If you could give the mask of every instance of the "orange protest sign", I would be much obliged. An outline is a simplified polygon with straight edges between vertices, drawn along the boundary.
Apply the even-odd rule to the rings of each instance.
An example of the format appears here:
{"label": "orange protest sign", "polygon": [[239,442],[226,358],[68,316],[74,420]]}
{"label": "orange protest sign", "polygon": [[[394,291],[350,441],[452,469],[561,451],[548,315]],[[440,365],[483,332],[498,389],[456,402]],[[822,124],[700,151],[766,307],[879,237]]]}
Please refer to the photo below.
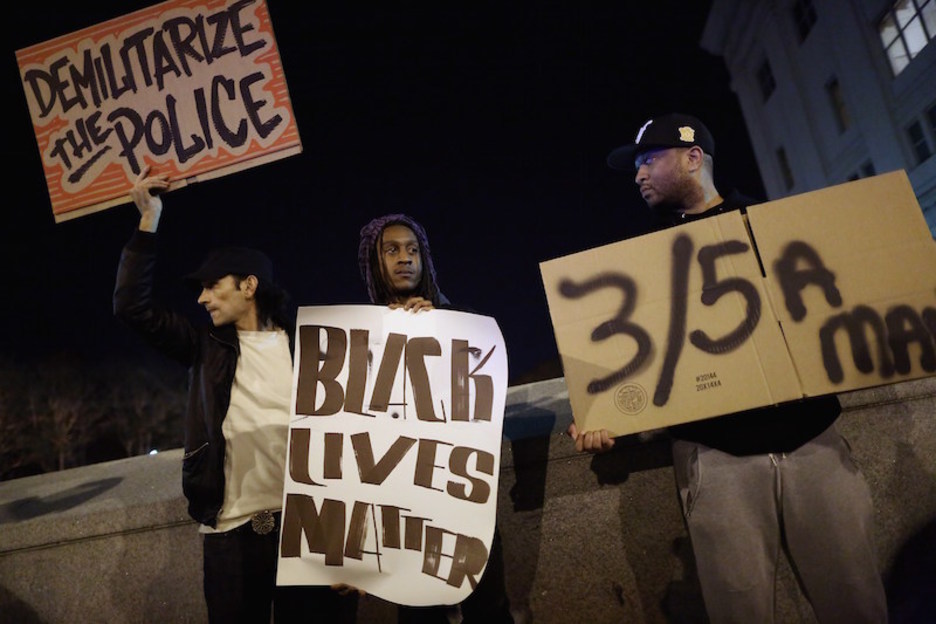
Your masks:
{"label": "orange protest sign", "polygon": [[60,222],[129,201],[127,193],[138,173],[147,163],[160,173],[167,173],[175,186],[216,177],[301,152],[301,144],[267,7],[263,0],[190,1],[172,0],[16,52],[20,73],[43,165],[55,221]]}

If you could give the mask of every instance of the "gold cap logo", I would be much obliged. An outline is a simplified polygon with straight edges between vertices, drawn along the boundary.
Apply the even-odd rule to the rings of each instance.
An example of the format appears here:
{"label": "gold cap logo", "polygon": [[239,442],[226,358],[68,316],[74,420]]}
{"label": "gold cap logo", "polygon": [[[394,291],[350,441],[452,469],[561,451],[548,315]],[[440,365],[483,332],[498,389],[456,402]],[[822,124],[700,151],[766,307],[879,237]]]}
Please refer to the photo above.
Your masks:
{"label": "gold cap logo", "polygon": [[680,140],[689,143],[694,142],[694,138],[695,132],[693,128],[688,126],[684,126],[678,128],[680,135]]}

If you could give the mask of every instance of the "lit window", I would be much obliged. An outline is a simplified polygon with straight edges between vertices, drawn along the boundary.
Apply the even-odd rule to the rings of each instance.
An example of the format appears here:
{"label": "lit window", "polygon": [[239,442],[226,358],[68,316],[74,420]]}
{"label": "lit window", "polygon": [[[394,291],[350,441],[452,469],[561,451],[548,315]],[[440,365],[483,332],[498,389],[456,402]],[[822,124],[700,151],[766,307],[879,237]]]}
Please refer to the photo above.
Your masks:
{"label": "lit window", "polygon": [[834,77],[826,83],[826,90],[831,104],[838,129],[840,133],[844,132],[850,125],[850,120],[848,112],[845,106],[842,90],[837,78]]}
{"label": "lit window", "polygon": [[758,84],[760,88],[762,96],[765,102],[767,101],[776,88],[776,84],[769,61],[765,59],[757,71],[757,76]]}
{"label": "lit window", "polygon": [[884,15],[878,25],[879,34],[883,46],[886,52],[894,75],[898,75],[936,35],[936,0],[898,0]]}
{"label": "lit window", "polygon": [[794,185],[794,179],[784,147],[780,147],[776,151],[777,158],[781,173],[787,190],[791,190]]}
{"label": "lit window", "polygon": [[800,42],[805,41],[813,26],[817,20],[815,9],[812,0],[797,0],[792,7],[792,11],[794,22],[796,27]]}
{"label": "lit window", "polygon": [[921,124],[919,121],[914,121],[911,125],[907,127],[906,131],[918,163],[922,162],[930,157],[931,151]]}

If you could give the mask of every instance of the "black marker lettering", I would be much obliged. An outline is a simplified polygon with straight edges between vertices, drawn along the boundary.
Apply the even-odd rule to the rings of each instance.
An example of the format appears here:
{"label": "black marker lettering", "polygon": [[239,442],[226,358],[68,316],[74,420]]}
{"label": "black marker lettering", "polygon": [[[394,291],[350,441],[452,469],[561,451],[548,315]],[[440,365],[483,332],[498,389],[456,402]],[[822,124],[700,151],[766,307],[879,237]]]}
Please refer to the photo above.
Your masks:
{"label": "black marker lettering", "polygon": [[[821,288],[829,305],[833,307],[841,307],[843,298],[835,285],[835,275],[825,267],[817,251],[805,242],[793,241],[786,246],[780,259],[774,262],[774,271],[784,296],[785,305],[794,321],[801,321],[805,316],[807,311],[802,299],[801,292],[807,285],[812,284]],[[797,270],[797,266],[801,260],[812,268],[804,270]]]}
{"label": "black marker lettering", "polygon": [[262,39],[251,42],[245,42],[243,35],[247,32],[254,30],[254,25],[249,23],[242,25],[240,18],[240,11],[247,6],[254,3],[256,0],[241,0],[229,6],[230,19],[234,38],[241,56],[245,57],[266,45],[266,41]]}
{"label": "black marker lettering", "polygon": [[283,120],[279,114],[275,114],[272,118],[264,122],[261,121],[257,111],[267,103],[266,100],[259,100],[255,101],[250,90],[250,85],[264,78],[262,72],[256,72],[240,80],[240,92],[243,100],[247,115],[255,129],[262,139],[266,138]]}
{"label": "black marker lettering", "polygon": [[150,86],[153,84],[149,68],[149,62],[145,47],[145,41],[153,32],[153,28],[149,27],[131,35],[124,41],[120,51],[120,56],[123,63],[125,75],[127,79],[127,83],[135,94],[137,91],[136,72],[135,74],[130,57],[131,51],[135,51],[137,60],[145,85]]}
{"label": "black marker lettering", "polygon": [[211,49],[211,55],[215,60],[227,54],[235,51],[237,48],[233,46],[224,47],[224,41],[226,34],[229,21],[229,17],[226,11],[222,11],[209,16],[206,20],[208,24],[215,26],[214,37]]}
{"label": "black marker lettering", "polygon": [[324,499],[320,513],[312,497],[299,494],[287,494],[284,508],[281,544],[281,556],[288,558],[301,557],[301,539],[304,534],[311,552],[325,555],[325,565],[339,566],[343,564],[343,552],[346,510],[345,502],[338,500]]}
{"label": "black marker lettering", "polygon": [[184,139],[181,132],[176,111],[176,99],[170,93],[166,98],[170,132],[178,161],[184,163],[191,159],[204,149],[205,145],[205,140],[194,134],[190,135],[192,142],[191,146],[185,147],[183,143]]}
{"label": "black marker lettering", "polygon": [[494,346],[475,368],[469,372],[469,355],[472,350],[467,340],[452,340],[451,363],[451,385],[452,421],[469,421],[469,383],[473,380],[475,387],[475,401],[474,420],[490,421],[493,408],[493,381],[490,375],[482,375],[477,373],[486,363],[494,352]]}
{"label": "black marker lettering", "polygon": [[623,300],[616,316],[595,328],[591,336],[592,341],[599,342],[617,334],[629,335],[637,344],[637,352],[631,360],[619,370],[603,378],[592,380],[586,388],[591,395],[603,392],[638,370],[650,355],[651,347],[651,338],[644,329],[628,320],[636,305],[636,285],[630,277],[619,273],[603,273],[580,284],[575,283],[568,279],[562,280],[559,285],[559,291],[565,298],[578,299],[598,290],[606,288],[615,288],[620,290],[623,296]]}
{"label": "black marker lettering", "polygon": [[890,378],[894,372],[894,367],[888,347],[884,322],[872,308],[863,305],[855,307],[853,311],[831,316],[821,328],[819,336],[823,363],[830,381],[840,383],[844,377],[835,342],[835,334],[841,329],[845,329],[850,341],[854,364],[861,373],[872,373],[874,366],[865,334],[866,328],[874,332],[880,363],[880,373],[883,378]]}
{"label": "black marker lettering", "polygon": [[101,102],[101,97],[98,91],[97,84],[97,76],[94,70],[94,65],[90,49],[84,51],[83,60],[83,70],[79,70],[74,64],[70,65],[69,70],[72,83],[75,86],[76,94],[75,98],[80,105],[82,109],[87,108],[87,102],[82,89],[90,89],[92,101],[95,107],[99,106]]}
{"label": "black marker lettering", "polygon": [[888,333],[888,342],[894,357],[894,366],[897,373],[902,374],[908,374],[912,367],[909,351],[909,344],[916,343],[919,347],[921,352],[920,359],[921,368],[927,372],[933,372],[936,368],[936,352],[934,352],[933,339],[919,315],[909,305],[898,305],[889,311],[885,317]]}
{"label": "black marker lettering", "polygon": [[[149,113],[146,119],[144,126],[145,138],[148,149],[155,155],[162,155],[169,151],[173,142],[173,137],[167,120],[164,114],[158,110],[154,110]],[[158,127],[158,134],[159,140],[157,140],[157,135],[156,127]]]}
{"label": "black marker lettering", "polygon": [[105,146],[84,163],[70,175],[68,177],[69,183],[77,183],[93,165],[98,160],[111,149],[110,146]]}
{"label": "black marker lettering", "polygon": [[233,80],[228,79],[221,75],[213,77],[212,84],[212,120],[216,131],[225,143],[232,147],[239,147],[245,143],[248,131],[246,121],[241,119],[236,132],[232,132],[226,125],[222,115],[221,110],[219,87],[223,87],[230,101],[235,99],[235,88]]}
{"label": "black marker lettering", "polygon": [[[202,29],[203,16],[198,14],[196,23],[187,17],[179,17],[166,20],[162,28],[168,33],[171,45],[186,76],[192,76],[192,71],[188,62],[188,57],[197,63],[205,61],[205,57],[198,52],[192,45],[193,40],[198,36],[198,31]],[[182,36],[181,31],[183,27],[187,29],[186,36]]]}
{"label": "black marker lettering", "polygon": [[681,234],[674,241],[672,250],[673,258],[671,285],[671,299],[672,303],[666,350],[663,365],[654,394],[653,403],[659,407],[665,405],[670,395],[674,379],[676,366],[685,342],[687,319],[689,269],[694,244],[687,235]]}
{"label": "black marker lettering", "polygon": [[[114,110],[107,116],[107,121],[112,123],[121,146],[120,156],[125,158],[134,174],[139,174],[141,170],[133,150],[138,145],[144,134],[143,121],[133,109],[122,107]],[[128,136],[123,123],[119,123],[121,118],[126,119],[133,128],[132,134]]]}
{"label": "black marker lettering", "polygon": [[165,74],[170,73],[179,78],[182,74],[162,36],[162,32],[156,32],[153,37],[153,55],[154,75],[156,82],[157,88],[160,92],[164,89],[165,81]]}
{"label": "black marker lettering", "polygon": [[[337,413],[341,410],[344,400],[344,392],[340,383],[336,379],[344,364],[346,341],[346,334],[341,328],[313,325],[299,327],[300,356],[296,403],[296,415],[329,416]],[[320,408],[316,409],[318,382],[321,382],[325,395]],[[323,329],[327,338],[327,350],[323,355],[320,348],[320,333]]]}
{"label": "black marker lettering", "polygon": [[701,330],[695,330],[689,334],[690,342],[704,352],[718,354],[731,352],[743,344],[753,333],[759,321],[761,310],[761,301],[755,286],[746,280],[736,277],[718,280],[716,272],[716,262],[718,258],[727,255],[745,253],[750,249],[749,245],[741,241],[733,240],[718,244],[706,246],[700,249],[698,258],[703,274],[703,288],[701,300],[704,305],[712,307],[723,295],[733,292],[739,293],[746,301],[746,315],[738,327],[720,339],[714,340]]}

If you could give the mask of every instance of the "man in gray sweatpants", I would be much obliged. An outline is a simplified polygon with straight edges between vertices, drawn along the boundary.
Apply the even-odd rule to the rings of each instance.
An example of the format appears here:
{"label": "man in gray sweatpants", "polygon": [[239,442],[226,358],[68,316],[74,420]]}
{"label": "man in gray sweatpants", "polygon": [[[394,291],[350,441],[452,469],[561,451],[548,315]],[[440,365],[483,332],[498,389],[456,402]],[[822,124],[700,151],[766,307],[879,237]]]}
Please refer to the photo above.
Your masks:
{"label": "man in gray sweatpants", "polygon": [[[765,623],[774,622],[776,572],[781,549],[785,550],[820,623],[878,623],[887,621],[886,603],[873,543],[872,507],[868,485],[851,459],[850,450],[833,425],[842,408],[834,395],[771,406],[671,427],[673,459],[680,500],[693,547],[706,608],[711,622]],[[617,148],[607,157],[610,168],[636,172],[635,180],[646,203],[668,227],[744,208],[755,202],[734,192],[722,197],[713,182],[714,138],[699,120],[687,115],[671,114],[649,120],[639,131],[634,143]],[[615,444],[606,431],[578,432],[573,424],[569,431],[579,450],[602,452]]]}

